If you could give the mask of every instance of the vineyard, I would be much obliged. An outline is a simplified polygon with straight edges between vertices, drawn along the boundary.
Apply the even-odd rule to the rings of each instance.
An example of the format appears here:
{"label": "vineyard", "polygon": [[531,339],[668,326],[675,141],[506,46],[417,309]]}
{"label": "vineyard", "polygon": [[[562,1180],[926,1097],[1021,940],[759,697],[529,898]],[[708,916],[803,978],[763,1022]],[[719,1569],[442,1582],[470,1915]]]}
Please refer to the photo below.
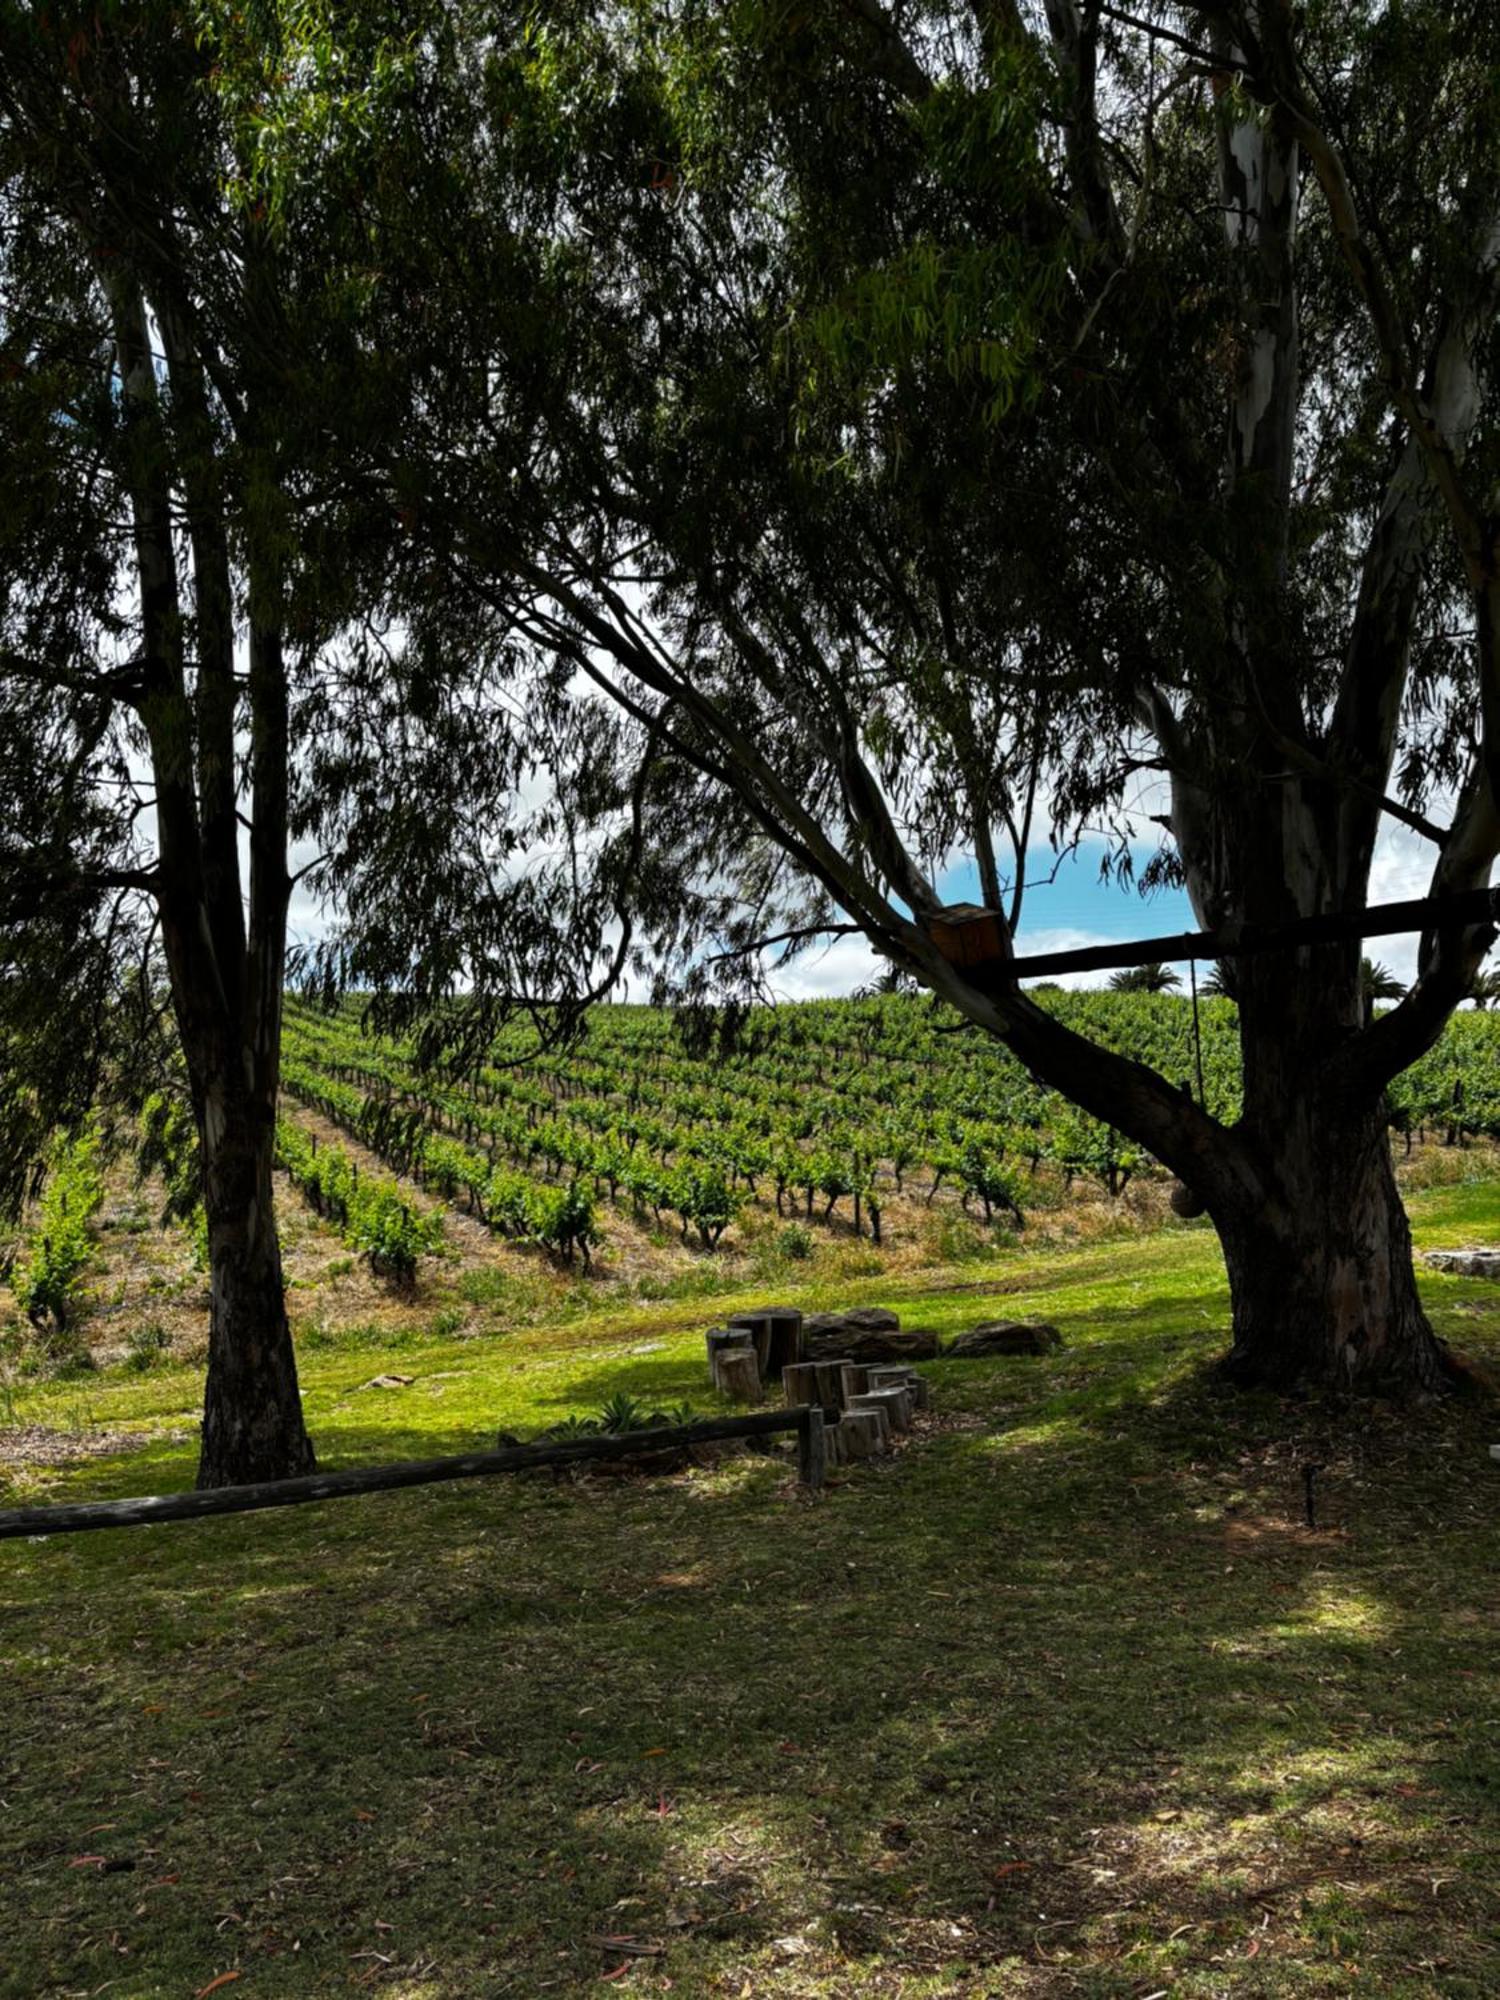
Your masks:
{"label": "vineyard", "polygon": [[[1136,1178],[1162,1178],[1160,1166],[1119,1134],[1033,1082],[1005,1050],[922,997],[815,1002],[753,1013],[733,1052],[691,1056],[670,1014],[633,1005],[596,1008],[579,1043],[549,1063],[535,1061],[521,1031],[499,1037],[485,1066],[461,1081],[420,1071],[404,1045],[369,1035],[352,1005],[334,1016],[292,1002],[287,1023],[284,1091],[444,1202],[458,1204],[496,1234],[587,1266],[611,1211],[678,1232],[683,1243],[711,1252],[751,1206],[796,1225],[844,1228],[882,1243],[893,1205],[953,1203],[981,1224],[1023,1224],[1027,1212],[1086,1182],[1114,1199]],[[1069,1026],[1158,1069],[1227,1121],[1239,1112],[1239,1058],[1234,1003],[1216,998],[1193,1005],[1175,994],[1051,993],[1045,1001]],[[1455,1016],[1437,1045],[1391,1091],[1391,1124],[1405,1150],[1425,1138],[1451,1145],[1500,1136],[1500,1020],[1479,1011]],[[415,1218],[393,1185],[364,1183],[336,1145],[315,1143],[285,1118],[278,1137],[283,1163],[314,1205],[343,1224],[351,1241],[400,1271],[439,1239],[440,1221]]]}

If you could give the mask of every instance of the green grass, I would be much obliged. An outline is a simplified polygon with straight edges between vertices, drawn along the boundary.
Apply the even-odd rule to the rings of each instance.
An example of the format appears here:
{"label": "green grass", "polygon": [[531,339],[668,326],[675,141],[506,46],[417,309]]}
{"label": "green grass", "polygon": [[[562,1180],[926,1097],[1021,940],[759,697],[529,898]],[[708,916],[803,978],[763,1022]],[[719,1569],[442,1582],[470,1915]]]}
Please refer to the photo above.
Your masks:
{"label": "green grass", "polygon": [[[1203,1368],[1224,1341],[1225,1285],[1213,1237],[1202,1227],[1039,1256],[1018,1249],[938,1292],[927,1277],[845,1282],[837,1297],[897,1302],[907,1324],[952,1329],[1000,1312],[1054,1319],[1069,1345],[1046,1359],[933,1364],[935,1424],[894,1462],[851,1471],[818,1503],[798,1494],[785,1462],[745,1457],[669,1480],[485,1481],[207,1523],[0,1548],[0,1996],[191,1996],[228,1970],[235,2000],[367,1991],[414,2000],[622,1991],[738,1996],[1490,1995],[1500,1989],[1500,1702],[1494,1648],[1498,1421],[1472,1405],[1361,1414],[1223,1393]],[[700,1304],[676,1300],[499,1336],[410,1339],[388,1355],[409,1389],[368,1389],[387,1351],[354,1334],[303,1353],[307,1412],[325,1464],[464,1449],[500,1427],[527,1434],[616,1390],[704,1406]],[[144,1431],[141,1450],[13,1483],[8,1497],[99,1497],[190,1483],[197,1373],[161,1365],[15,1391],[15,1421]],[[1500,1361],[1498,1289],[1434,1275],[1423,1286],[1438,1328],[1476,1358]],[[1494,1234],[1496,1189],[1462,1184],[1413,1197],[1419,1244]],[[1303,1462],[1321,1462],[1319,1531],[1301,1526]]]}

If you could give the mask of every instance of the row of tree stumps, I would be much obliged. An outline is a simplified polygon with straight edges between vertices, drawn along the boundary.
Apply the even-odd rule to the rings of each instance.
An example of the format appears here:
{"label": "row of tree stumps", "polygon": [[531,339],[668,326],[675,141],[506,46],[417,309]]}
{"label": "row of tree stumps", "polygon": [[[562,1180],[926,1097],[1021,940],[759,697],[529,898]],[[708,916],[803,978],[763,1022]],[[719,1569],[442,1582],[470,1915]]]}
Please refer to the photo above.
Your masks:
{"label": "row of tree stumps", "polygon": [[794,1308],[776,1307],[740,1314],[706,1333],[709,1370],[714,1386],[737,1402],[759,1402],[779,1378],[789,1407],[816,1406],[824,1411],[827,1462],[834,1465],[887,1453],[894,1437],[910,1430],[914,1411],[929,1404],[929,1385],[911,1366],[901,1363],[862,1363],[846,1358],[806,1359],[802,1314]]}

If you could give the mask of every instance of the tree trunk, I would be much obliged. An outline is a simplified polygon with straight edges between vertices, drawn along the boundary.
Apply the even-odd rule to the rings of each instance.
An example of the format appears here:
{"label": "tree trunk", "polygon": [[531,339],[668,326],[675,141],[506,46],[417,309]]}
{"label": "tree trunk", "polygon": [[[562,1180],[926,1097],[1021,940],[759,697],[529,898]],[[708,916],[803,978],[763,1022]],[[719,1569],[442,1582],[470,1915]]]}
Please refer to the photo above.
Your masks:
{"label": "tree trunk", "polygon": [[246,1101],[211,1097],[202,1135],[211,1278],[211,1324],[198,1488],[253,1483],[305,1474],[315,1470],[314,1452],[303,1421],[274,1214],[271,1171],[275,1115]]}
{"label": "tree trunk", "polygon": [[1309,1090],[1261,1140],[1241,1129],[1262,1162],[1268,1197],[1262,1204],[1229,1208],[1210,1203],[1223,1248],[1230,1282],[1233,1340],[1225,1371],[1238,1383],[1286,1389],[1302,1382],[1364,1393],[1405,1395],[1438,1391],[1446,1373],[1446,1354],[1423,1312],[1414,1277],[1409,1227],[1394,1178],[1383,1105],[1341,1109]]}

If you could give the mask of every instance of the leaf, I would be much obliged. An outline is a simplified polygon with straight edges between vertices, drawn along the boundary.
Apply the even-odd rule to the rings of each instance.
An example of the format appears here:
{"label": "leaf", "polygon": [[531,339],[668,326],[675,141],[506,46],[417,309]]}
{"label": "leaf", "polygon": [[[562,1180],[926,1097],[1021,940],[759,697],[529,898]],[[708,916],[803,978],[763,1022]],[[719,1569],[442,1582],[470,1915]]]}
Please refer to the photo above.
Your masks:
{"label": "leaf", "polygon": [[646,1750],[642,1753],[644,1757],[656,1757],[668,1754],[666,1747],[658,1746]]}
{"label": "leaf", "polygon": [[633,1961],[627,1958],[614,1968],[605,1972],[600,1975],[602,1980],[616,1980],[625,1975],[630,1969]]}
{"label": "leaf", "polygon": [[74,1858],[66,1864],[69,1868],[80,1868],[86,1866],[102,1866],[108,1857],[98,1854],[84,1854]]}
{"label": "leaf", "polygon": [[228,1984],[239,1980],[242,1976],[241,1970],[233,1969],[218,1975],[199,1990],[194,1996],[194,2000],[205,2000],[207,1996]]}
{"label": "leaf", "polygon": [[375,1812],[368,1809],[355,1807],[353,1811],[353,1818],[363,1822],[370,1822],[375,1820],[377,1816]]}
{"label": "leaf", "polygon": [[1023,1860],[1014,1860],[999,1865],[994,1871],[994,1879],[998,1881],[1013,1874],[1029,1870],[1031,1864]]}

